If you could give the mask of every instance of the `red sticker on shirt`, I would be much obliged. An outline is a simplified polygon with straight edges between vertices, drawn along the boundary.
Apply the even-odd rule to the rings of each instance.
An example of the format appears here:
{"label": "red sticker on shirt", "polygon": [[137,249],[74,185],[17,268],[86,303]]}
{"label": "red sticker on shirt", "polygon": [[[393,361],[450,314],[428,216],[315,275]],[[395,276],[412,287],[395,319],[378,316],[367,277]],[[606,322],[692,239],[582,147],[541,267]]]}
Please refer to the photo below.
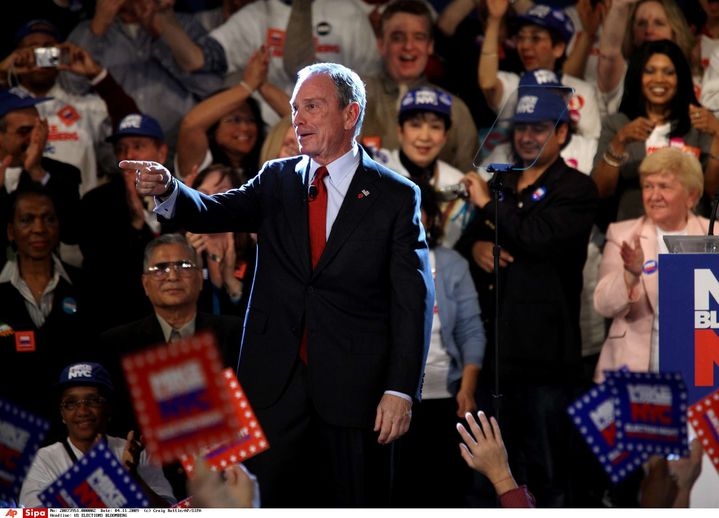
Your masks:
{"label": "red sticker on shirt", "polygon": [[71,126],[80,119],[80,116],[76,109],[71,105],[64,105],[59,111],[58,109],[57,115],[62,122],[67,126]]}
{"label": "red sticker on shirt", "polygon": [[16,331],[15,334],[16,352],[35,352],[36,348],[35,337],[34,331]]}

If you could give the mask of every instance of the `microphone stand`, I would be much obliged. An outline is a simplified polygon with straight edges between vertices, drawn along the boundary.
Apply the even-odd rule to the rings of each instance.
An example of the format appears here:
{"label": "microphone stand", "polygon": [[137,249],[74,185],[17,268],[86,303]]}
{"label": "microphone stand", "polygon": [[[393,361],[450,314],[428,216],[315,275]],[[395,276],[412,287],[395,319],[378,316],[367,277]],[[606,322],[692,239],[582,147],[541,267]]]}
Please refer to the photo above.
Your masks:
{"label": "microphone stand", "polygon": [[494,202],[494,235],[493,258],[495,285],[495,305],[493,346],[494,352],[494,388],[492,396],[493,407],[495,419],[499,422],[502,396],[500,381],[500,362],[499,358],[500,338],[500,316],[501,312],[500,307],[501,302],[500,291],[500,259],[501,247],[499,243],[499,212],[498,208],[501,198],[501,194],[504,184],[504,178],[505,174],[511,171],[513,167],[509,164],[493,163],[487,166],[486,170],[494,175],[489,185],[492,191],[492,198]]}

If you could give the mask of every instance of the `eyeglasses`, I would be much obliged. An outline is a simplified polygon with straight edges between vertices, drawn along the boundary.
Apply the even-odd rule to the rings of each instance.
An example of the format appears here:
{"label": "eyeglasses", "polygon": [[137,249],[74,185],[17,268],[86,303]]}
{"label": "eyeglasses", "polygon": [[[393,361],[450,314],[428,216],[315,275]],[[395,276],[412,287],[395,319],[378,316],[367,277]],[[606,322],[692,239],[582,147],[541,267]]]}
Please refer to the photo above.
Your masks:
{"label": "eyeglasses", "polygon": [[194,270],[197,270],[197,266],[190,261],[184,260],[182,261],[168,262],[164,262],[148,267],[144,273],[150,275],[156,279],[164,279],[168,277],[172,269],[180,276],[185,277],[191,276]]}
{"label": "eyeglasses", "polygon": [[92,409],[97,409],[102,407],[107,401],[104,397],[90,397],[89,398],[77,400],[71,399],[63,401],[60,405],[63,410],[68,411],[75,411],[82,405]]}
{"label": "eyeglasses", "polygon": [[243,123],[251,125],[255,125],[256,121],[254,117],[249,117],[236,115],[234,116],[230,116],[224,117],[219,120],[223,123],[238,125]]}

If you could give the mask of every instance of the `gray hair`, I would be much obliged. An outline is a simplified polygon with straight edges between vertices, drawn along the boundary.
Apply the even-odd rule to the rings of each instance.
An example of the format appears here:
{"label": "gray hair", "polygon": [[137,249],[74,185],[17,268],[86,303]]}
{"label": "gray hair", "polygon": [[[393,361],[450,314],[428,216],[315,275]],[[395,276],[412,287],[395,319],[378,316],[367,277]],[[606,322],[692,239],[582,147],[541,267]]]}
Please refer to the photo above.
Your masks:
{"label": "gray hair", "polygon": [[198,259],[196,251],[188,242],[184,235],[176,233],[172,233],[168,234],[163,234],[156,238],[146,245],[144,253],[143,266],[143,271],[148,269],[150,258],[155,250],[157,248],[164,245],[178,244],[186,248],[190,255],[191,260],[197,265]]}
{"label": "gray hair", "polygon": [[305,67],[298,72],[297,82],[295,88],[295,92],[305,80],[312,75],[323,74],[328,76],[334,82],[340,109],[343,109],[353,102],[357,103],[360,109],[358,118],[354,130],[354,136],[355,140],[359,136],[364,119],[366,106],[366,95],[364,83],[356,72],[340,64],[332,63],[317,63]]}

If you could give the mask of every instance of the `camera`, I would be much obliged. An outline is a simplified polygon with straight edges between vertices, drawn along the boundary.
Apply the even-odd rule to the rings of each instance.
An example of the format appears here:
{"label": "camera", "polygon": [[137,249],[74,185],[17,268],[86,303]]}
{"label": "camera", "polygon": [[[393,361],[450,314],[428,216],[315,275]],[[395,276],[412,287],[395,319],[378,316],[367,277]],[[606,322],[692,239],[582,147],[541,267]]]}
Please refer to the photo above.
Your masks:
{"label": "camera", "polygon": [[444,202],[448,201],[452,201],[460,198],[465,199],[469,197],[469,194],[464,183],[458,183],[439,188],[437,191],[439,200]]}
{"label": "camera", "polygon": [[57,47],[43,47],[34,49],[35,63],[37,67],[48,68],[57,68],[61,63],[61,49]]}

